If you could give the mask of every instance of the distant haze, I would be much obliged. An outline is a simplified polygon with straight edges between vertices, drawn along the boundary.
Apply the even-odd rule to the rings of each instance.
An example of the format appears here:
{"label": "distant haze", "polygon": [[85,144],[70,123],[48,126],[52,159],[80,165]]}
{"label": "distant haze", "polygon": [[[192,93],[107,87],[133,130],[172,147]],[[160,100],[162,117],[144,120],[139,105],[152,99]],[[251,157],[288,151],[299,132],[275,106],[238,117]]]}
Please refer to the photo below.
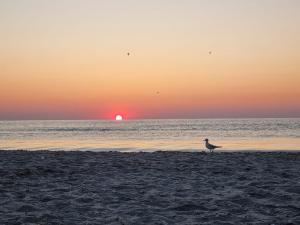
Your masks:
{"label": "distant haze", "polygon": [[118,113],[127,119],[144,118],[188,118],[219,117],[300,117],[300,0],[190,0],[183,1],[171,0],[160,1],[156,0],[53,0],[49,1],[33,0],[20,1],[10,0],[0,0],[0,119],[111,119]]}

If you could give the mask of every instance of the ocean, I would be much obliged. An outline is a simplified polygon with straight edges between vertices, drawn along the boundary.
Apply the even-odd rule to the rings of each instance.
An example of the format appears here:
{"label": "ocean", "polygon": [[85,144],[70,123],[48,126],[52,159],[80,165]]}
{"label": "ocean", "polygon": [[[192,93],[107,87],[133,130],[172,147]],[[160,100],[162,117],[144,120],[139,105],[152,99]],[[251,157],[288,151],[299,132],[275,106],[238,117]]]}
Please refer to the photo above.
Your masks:
{"label": "ocean", "polygon": [[71,150],[78,151],[119,151],[123,152],[156,151],[160,150],[165,151],[202,151],[205,149],[203,139],[208,138],[211,143],[222,146],[222,151],[287,151],[300,150],[300,118],[268,119],[172,119],[150,120],[107,121],[99,120],[64,120],[0,121],[0,150],[62,150],[67,151]]}

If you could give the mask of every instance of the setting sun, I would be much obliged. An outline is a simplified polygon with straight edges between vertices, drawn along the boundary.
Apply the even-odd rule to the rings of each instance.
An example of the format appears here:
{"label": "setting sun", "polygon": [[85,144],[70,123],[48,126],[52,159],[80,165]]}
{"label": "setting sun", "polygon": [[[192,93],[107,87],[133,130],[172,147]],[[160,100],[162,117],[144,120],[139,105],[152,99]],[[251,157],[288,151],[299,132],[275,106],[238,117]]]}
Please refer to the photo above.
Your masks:
{"label": "setting sun", "polygon": [[120,115],[116,115],[115,118],[116,121],[122,121],[123,119],[124,118]]}

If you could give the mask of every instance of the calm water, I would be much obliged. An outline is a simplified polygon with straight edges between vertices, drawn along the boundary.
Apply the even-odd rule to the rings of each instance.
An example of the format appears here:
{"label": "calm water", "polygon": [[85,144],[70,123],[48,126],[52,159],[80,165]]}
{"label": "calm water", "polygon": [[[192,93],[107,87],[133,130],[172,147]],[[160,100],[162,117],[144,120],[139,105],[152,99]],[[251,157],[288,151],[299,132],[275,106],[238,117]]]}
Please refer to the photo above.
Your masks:
{"label": "calm water", "polygon": [[122,151],[144,151],[167,150],[195,151],[204,149],[203,138],[209,138],[211,142],[223,146],[223,151],[242,150],[300,150],[300,119],[290,119],[224,119],[174,120],[138,120],[117,122],[113,121],[0,121],[0,149],[10,150],[15,149],[38,150],[76,150],[109,151],[115,150]]}

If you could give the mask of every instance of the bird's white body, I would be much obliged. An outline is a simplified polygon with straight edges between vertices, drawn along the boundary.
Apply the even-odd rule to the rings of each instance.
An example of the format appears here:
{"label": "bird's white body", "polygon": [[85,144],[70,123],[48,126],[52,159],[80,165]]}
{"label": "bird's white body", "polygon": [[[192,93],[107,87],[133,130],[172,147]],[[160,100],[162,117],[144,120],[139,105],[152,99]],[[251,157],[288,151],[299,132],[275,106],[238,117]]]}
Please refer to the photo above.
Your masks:
{"label": "bird's white body", "polygon": [[205,147],[211,151],[209,152],[213,152],[213,150],[217,148],[221,148],[221,146],[217,146],[210,144],[208,139],[203,140],[205,141]]}

